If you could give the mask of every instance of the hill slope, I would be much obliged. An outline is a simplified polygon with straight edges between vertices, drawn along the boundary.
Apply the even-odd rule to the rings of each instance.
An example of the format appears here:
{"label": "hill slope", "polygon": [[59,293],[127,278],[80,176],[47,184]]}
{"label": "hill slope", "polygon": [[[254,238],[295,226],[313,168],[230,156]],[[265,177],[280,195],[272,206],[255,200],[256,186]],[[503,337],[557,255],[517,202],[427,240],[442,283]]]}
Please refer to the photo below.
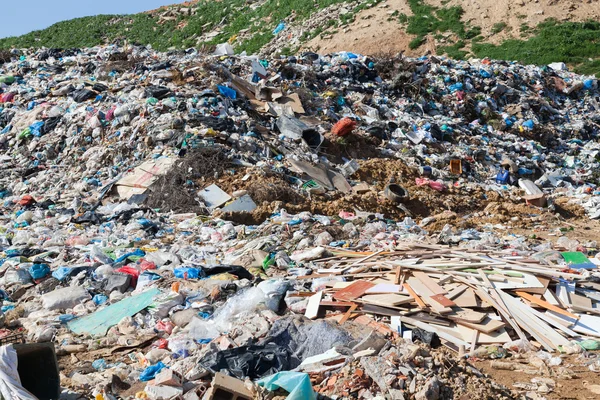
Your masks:
{"label": "hill slope", "polygon": [[600,73],[600,0],[577,1],[573,0],[523,0],[499,2],[492,0],[323,0],[232,0],[210,1],[202,0],[181,5],[174,5],[134,15],[102,15],[75,19],[58,23],[46,29],[32,32],[22,36],[0,39],[0,48],[25,47],[87,47],[121,40],[150,45],[159,50],[205,46],[208,50],[216,44],[229,41],[237,52],[287,55],[303,50],[316,50],[321,52],[346,50],[370,54],[403,51],[416,56],[427,51],[456,58],[473,56],[503,59],[539,64],[561,61],[571,64],[580,73]]}

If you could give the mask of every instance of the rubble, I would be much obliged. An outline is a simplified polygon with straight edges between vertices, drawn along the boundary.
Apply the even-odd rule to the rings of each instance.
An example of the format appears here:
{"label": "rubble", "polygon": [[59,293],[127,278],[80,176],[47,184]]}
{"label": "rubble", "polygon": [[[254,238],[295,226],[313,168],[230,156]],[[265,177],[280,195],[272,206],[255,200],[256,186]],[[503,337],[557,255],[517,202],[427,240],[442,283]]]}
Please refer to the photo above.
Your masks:
{"label": "rubble", "polygon": [[[194,51],[161,53],[139,46],[59,50],[13,50],[13,59],[0,66],[0,179],[2,203],[0,270],[3,324],[0,340],[6,353],[14,341],[55,344],[63,390],[61,397],[184,399],[212,398],[220,391],[239,398],[271,398],[275,393],[294,398],[383,398],[434,399],[470,397],[516,398],[523,392],[542,395],[559,390],[558,379],[574,378],[561,357],[569,353],[594,372],[600,330],[597,244],[591,238],[562,235],[570,213],[587,222],[600,216],[597,171],[599,113],[597,80],[572,74],[567,70],[484,60],[454,61],[437,57],[373,59],[350,53],[303,56],[265,60],[252,56],[233,56],[224,43],[213,56]],[[510,388],[497,384],[470,363],[491,359],[493,370],[533,373],[531,380]],[[561,236],[554,242],[510,231],[543,226]],[[12,391],[28,389],[29,381],[11,376]]]}

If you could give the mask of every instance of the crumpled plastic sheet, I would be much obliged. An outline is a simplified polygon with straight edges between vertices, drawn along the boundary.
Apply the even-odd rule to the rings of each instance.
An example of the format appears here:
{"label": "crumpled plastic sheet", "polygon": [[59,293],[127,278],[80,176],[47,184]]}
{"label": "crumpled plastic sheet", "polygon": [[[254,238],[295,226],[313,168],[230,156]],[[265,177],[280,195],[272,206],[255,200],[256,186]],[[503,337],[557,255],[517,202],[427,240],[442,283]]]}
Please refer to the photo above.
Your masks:
{"label": "crumpled plastic sheet", "polygon": [[200,365],[214,373],[224,370],[226,370],[234,377],[241,379],[249,378],[253,380],[274,374],[281,371],[290,369],[290,353],[286,348],[272,343],[264,345],[257,345],[243,346],[216,352],[208,355],[199,361]]}
{"label": "crumpled plastic sheet", "polygon": [[1,347],[0,348],[0,393],[5,400],[39,400],[35,396],[25,389],[21,384],[20,378],[17,370],[18,364],[17,351],[10,345],[6,345]]}
{"label": "crumpled plastic sheet", "polygon": [[289,394],[286,398],[286,400],[316,400],[317,396],[312,387],[309,375],[305,373],[289,371],[283,371],[262,379],[257,382],[260,386],[264,386],[268,390],[273,391],[282,388],[289,392]]}

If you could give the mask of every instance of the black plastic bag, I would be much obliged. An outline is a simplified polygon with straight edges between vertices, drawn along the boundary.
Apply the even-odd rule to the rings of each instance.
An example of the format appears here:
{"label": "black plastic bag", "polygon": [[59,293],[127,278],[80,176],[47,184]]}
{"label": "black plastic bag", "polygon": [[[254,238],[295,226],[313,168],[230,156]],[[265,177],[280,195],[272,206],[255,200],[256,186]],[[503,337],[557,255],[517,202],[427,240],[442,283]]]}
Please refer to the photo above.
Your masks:
{"label": "black plastic bag", "polygon": [[419,328],[412,329],[412,337],[413,341],[420,341],[428,345],[433,348],[437,348],[441,346],[441,342],[437,334],[432,332],[429,332]]}
{"label": "black plastic bag", "polygon": [[247,270],[241,266],[235,265],[217,265],[219,266],[207,267],[203,267],[203,271],[206,276],[210,276],[225,273],[229,273],[236,276],[240,279],[244,279],[253,280],[254,276]]}
{"label": "black plastic bag", "polygon": [[145,89],[145,94],[147,98],[149,97],[153,97],[160,100],[168,96],[171,92],[168,88],[161,86],[150,86]]}
{"label": "black plastic bag", "polygon": [[41,135],[45,135],[53,131],[59,123],[62,117],[61,116],[57,116],[55,117],[51,117],[46,119],[44,124],[40,129]]}
{"label": "black plastic bag", "polygon": [[290,369],[289,362],[290,354],[286,348],[271,343],[264,345],[257,345],[243,346],[216,352],[208,355],[199,361],[200,365],[214,373],[227,370],[229,374],[240,379],[244,379],[247,377],[253,380],[272,375],[281,371],[286,371]]}
{"label": "black plastic bag", "polygon": [[85,101],[96,97],[96,93],[94,91],[87,89],[79,89],[81,90],[76,90],[70,93],[70,95],[76,102],[80,103]]}
{"label": "black plastic bag", "polygon": [[109,87],[105,85],[100,83],[95,83],[91,89],[97,92],[102,92],[107,90],[108,88]]}

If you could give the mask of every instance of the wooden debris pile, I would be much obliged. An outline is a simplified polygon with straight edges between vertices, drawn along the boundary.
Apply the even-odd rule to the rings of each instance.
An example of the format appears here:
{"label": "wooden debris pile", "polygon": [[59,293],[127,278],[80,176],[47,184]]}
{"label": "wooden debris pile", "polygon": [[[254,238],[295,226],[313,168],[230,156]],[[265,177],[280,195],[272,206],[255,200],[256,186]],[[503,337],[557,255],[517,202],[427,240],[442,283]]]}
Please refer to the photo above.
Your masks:
{"label": "wooden debris pile", "polygon": [[594,281],[594,273],[598,268],[581,253],[573,252],[558,253],[562,258],[562,264],[550,261],[552,257],[546,257],[544,265],[539,259],[501,251],[472,251],[420,244],[408,244],[393,252],[360,253],[334,250],[334,256],[313,261],[317,273],[297,278],[301,280],[318,278],[325,283],[314,292],[295,293],[296,296],[309,296],[305,317],[312,319],[323,317],[336,320],[341,323],[364,314],[370,315],[399,335],[410,338],[411,332],[405,328],[417,328],[437,334],[443,344],[460,353],[475,350],[478,345],[516,345],[555,351],[582,337],[600,337],[600,283]]}

